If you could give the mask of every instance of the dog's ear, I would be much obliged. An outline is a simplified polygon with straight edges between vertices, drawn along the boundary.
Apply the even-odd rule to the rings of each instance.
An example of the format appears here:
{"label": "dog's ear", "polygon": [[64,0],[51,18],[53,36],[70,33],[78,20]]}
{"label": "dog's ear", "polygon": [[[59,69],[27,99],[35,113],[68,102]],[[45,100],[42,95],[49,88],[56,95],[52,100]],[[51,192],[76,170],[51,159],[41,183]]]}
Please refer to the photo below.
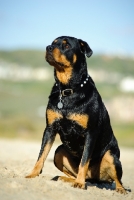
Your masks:
{"label": "dog's ear", "polygon": [[86,54],[87,57],[90,57],[93,53],[93,52],[87,43],[87,42],[84,41],[80,39],[78,39],[79,45],[80,43],[80,48],[82,53]]}

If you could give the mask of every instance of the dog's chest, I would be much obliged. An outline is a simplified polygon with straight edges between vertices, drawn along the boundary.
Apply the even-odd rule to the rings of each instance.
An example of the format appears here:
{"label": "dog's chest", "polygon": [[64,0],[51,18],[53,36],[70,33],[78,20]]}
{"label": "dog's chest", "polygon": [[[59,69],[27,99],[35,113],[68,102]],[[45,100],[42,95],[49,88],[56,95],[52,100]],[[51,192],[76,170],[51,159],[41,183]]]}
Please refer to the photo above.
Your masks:
{"label": "dog's chest", "polygon": [[85,139],[85,130],[78,124],[74,121],[66,119],[62,119],[64,120],[59,121],[58,132],[60,136],[62,142],[68,151],[73,155],[79,157],[83,151]]}
{"label": "dog's chest", "polygon": [[77,154],[79,155],[83,150],[85,138],[85,129],[87,128],[88,120],[88,116],[85,114],[75,113],[69,112],[64,113],[58,110],[56,111],[54,111],[50,109],[51,110],[47,110],[47,114],[48,124],[52,126],[54,131],[57,133],[59,133],[61,140],[64,145],[70,152],[76,156]]}
{"label": "dog's chest", "polygon": [[48,125],[53,125],[53,124],[57,125],[57,129],[58,127],[58,125],[64,129],[67,130],[70,128],[72,129],[76,129],[78,126],[81,130],[82,127],[82,129],[86,129],[88,125],[88,122],[89,118],[87,114],[81,113],[63,111],[56,109],[58,110],[48,109],[47,110],[47,119]]}

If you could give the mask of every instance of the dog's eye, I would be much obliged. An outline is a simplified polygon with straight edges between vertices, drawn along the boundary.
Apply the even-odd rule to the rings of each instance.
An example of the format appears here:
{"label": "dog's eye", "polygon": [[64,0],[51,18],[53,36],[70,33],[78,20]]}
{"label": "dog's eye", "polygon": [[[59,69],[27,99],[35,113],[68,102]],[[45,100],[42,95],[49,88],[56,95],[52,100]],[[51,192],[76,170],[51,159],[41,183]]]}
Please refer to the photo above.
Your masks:
{"label": "dog's eye", "polygon": [[70,48],[69,44],[66,44],[65,47],[65,49],[69,49]]}
{"label": "dog's eye", "polygon": [[70,45],[68,44],[64,44],[64,49],[69,49],[70,47]]}
{"label": "dog's eye", "polygon": [[63,43],[62,46],[63,50],[66,50],[70,48],[70,44],[66,43]]}

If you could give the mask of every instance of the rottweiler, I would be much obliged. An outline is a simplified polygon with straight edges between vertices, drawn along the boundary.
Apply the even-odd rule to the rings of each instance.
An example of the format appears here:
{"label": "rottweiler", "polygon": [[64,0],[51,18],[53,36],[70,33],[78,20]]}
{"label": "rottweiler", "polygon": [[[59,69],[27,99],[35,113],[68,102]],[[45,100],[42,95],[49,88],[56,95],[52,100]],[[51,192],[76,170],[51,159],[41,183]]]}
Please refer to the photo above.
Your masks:
{"label": "rottweiler", "polygon": [[67,176],[62,176],[58,179],[71,183],[73,187],[85,189],[85,181],[90,180],[107,182],[111,182],[115,181],[116,187],[116,191],[125,194],[126,191],[121,182],[122,174],[122,166],[119,159],[120,155],[120,151],[110,123],[109,115],[105,106],[92,78],[88,75],[86,57],[90,57],[93,53],[89,45],[85,41],[72,37],[62,36],[55,39],[52,44],[46,47],[46,55],[45,57],[47,62],[54,67],[54,74],[55,82],[52,89],[46,111],[46,127],[44,131],[40,152],[36,163],[31,173],[25,178],[32,178],[38,176],[42,171],[44,164],[44,162],[51,148],[57,134],[59,134],[62,144],[55,150],[54,161],[55,166]]}

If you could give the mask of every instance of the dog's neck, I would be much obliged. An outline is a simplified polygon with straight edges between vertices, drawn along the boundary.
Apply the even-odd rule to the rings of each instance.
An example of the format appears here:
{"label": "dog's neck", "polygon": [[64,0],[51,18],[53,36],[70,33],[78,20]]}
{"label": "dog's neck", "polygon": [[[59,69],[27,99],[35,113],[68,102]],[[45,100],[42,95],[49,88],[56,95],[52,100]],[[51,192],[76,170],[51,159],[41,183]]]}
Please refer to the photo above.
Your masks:
{"label": "dog's neck", "polygon": [[73,83],[77,81],[75,81],[73,82],[72,80],[73,84],[71,84],[71,79],[69,82],[70,84],[63,85],[63,83],[61,83],[56,77],[56,82],[55,86],[56,86],[59,92],[59,101],[57,105],[58,110],[59,109],[61,109],[65,106],[64,105],[63,97],[69,96],[75,94],[73,93],[77,93],[77,91],[85,87],[88,81],[89,81],[89,77],[90,77],[87,73],[86,77],[84,76],[82,77],[82,81],[78,83],[76,87],[76,82],[75,84]]}
{"label": "dog's neck", "polygon": [[63,89],[68,89],[66,88],[74,89],[78,87],[82,84],[84,84],[84,80],[85,82],[88,75],[87,66],[84,62],[83,64],[83,68],[82,66],[79,70],[79,66],[76,66],[75,68],[75,72],[74,69],[71,67],[63,69],[65,70],[60,71],[55,69],[54,71],[54,75],[55,79],[57,85],[60,85],[60,88]]}
{"label": "dog's neck", "polygon": [[[89,78],[89,77],[88,73],[83,73],[82,75],[78,74],[79,75],[75,74],[75,77],[71,77],[67,83],[65,85],[65,82],[60,81],[62,80],[64,81],[68,79],[68,75],[67,77],[65,73],[62,74],[62,73],[58,76],[62,79],[58,79],[58,77],[56,75],[57,73],[55,72],[55,76],[56,86],[58,86],[60,91],[64,90],[69,89],[75,90],[79,88],[81,88],[85,86]],[[63,78],[62,76],[63,74]]]}

